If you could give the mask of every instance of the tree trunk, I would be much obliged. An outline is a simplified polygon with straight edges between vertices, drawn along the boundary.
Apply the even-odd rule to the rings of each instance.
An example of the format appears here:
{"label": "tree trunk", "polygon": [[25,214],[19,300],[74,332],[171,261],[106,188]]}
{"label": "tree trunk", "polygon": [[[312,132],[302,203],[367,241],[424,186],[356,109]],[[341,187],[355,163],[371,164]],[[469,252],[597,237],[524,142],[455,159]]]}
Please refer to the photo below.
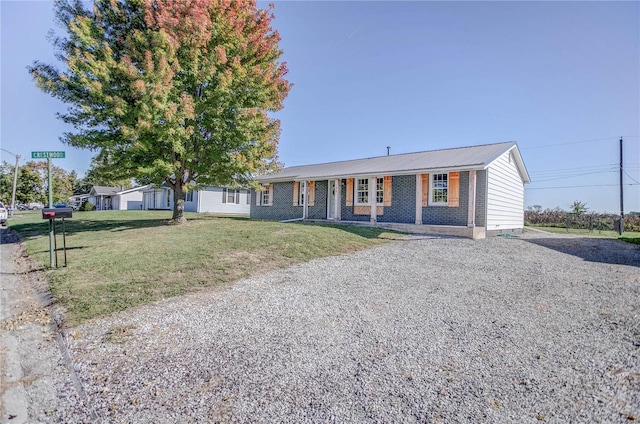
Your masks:
{"label": "tree trunk", "polygon": [[173,212],[172,223],[177,224],[185,223],[187,221],[184,215],[184,200],[183,189],[182,185],[178,182],[175,186],[173,191],[174,195],[174,207]]}

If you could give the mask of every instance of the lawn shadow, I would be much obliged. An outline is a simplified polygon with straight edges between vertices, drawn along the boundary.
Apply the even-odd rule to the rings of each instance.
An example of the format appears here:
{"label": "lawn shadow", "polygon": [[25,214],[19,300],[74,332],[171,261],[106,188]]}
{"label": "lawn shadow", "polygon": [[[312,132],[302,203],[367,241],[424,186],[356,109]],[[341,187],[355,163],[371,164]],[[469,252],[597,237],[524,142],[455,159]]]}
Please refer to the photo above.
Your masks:
{"label": "lawn shadow", "polygon": [[586,261],[620,265],[627,265],[640,267],[640,246],[613,239],[590,237],[543,237],[539,238],[522,238],[522,240],[536,245],[581,258]]}
{"label": "lawn shadow", "polygon": [[[66,219],[64,223],[64,227],[67,237],[79,233],[110,231],[115,232],[119,232],[138,229],[163,227],[171,225],[169,213],[166,218],[147,218],[139,219],[131,218],[117,219],[113,218],[103,219],[95,212],[85,212],[86,215],[79,214],[70,219]],[[26,239],[47,235],[49,231],[49,225],[47,220],[12,225],[11,229]],[[203,221],[221,219],[244,220],[249,219],[242,216],[227,216],[208,214],[203,214],[193,217],[189,217],[187,222],[196,221]],[[56,220],[56,235],[62,234],[62,224],[61,220]],[[14,242],[8,236],[6,243]],[[4,230],[3,232],[2,242],[5,243]]]}
{"label": "lawn shadow", "polygon": [[17,243],[21,241],[20,236],[17,232],[5,227],[0,229],[0,244],[12,244]]}
{"label": "lawn shadow", "polygon": [[[113,219],[103,220],[98,220],[78,219],[73,218],[65,220],[64,227],[67,237],[77,233],[104,231],[122,231],[142,228],[157,227],[168,225],[168,220],[164,219],[143,219],[117,220]],[[15,224],[10,228],[21,235],[26,239],[47,235],[49,231],[49,224],[47,220],[43,220],[42,222],[33,223]],[[62,223],[57,221],[55,230],[57,235],[62,234]]]}

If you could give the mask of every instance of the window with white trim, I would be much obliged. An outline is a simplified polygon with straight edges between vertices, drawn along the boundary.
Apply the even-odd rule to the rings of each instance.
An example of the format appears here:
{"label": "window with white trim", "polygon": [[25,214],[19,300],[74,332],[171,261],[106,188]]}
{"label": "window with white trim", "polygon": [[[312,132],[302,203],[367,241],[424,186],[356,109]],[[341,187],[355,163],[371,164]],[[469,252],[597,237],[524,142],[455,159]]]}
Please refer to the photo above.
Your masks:
{"label": "window with white trim", "polygon": [[226,188],[223,188],[223,192],[222,203],[235,204],[239,204],[239,190],[230,189]]}
{"label": "window with white trim", "polygon": [[298,192],[298,204],[299,206],[303,206],[304,204],[304,200],[305,188],[307,183],[306,181],[302,181],[301,183],[300,181]]}
{"label": "window with white trim", "polygon": [[448,173],[443,173],[437,174],[433,173],[435,174],[430,174],[431,180],[430,189],[431,194],[430,205],[447,205],[448,201]]}
{"label": "window with white trim", "polygon": [[[369,178],[360,178],[355,180],[355,205],[369,205]],[[383,205],[384,199],[384,178],[377,178],[376,183],[376,204],[380,206]]]}
{"label": "window with white trim", "polygon": [[264,185],[263,184],[261,194],[260,192],[261,198],[261,205],[270,205],[270,203],[271,193],[269,189],[269,185]]}
{"label": "window with white trim", "polygon": [[356,189],[355,202],[357,204],[368,204],[369,202],[368,192],[369,178],[363,179],[356,179],[355,191]]}
{"label": "window with white trim", "polygon": [[190,191],[189,191],[184,194],[184,198],[185,202],[193,202],[193,190],[192,190]]}
{"label": "window with white trim", "polygon": [[376,204],[381,205],[383,204],[384,200],[384,179],[382,178],[377,178],[376,191]]}

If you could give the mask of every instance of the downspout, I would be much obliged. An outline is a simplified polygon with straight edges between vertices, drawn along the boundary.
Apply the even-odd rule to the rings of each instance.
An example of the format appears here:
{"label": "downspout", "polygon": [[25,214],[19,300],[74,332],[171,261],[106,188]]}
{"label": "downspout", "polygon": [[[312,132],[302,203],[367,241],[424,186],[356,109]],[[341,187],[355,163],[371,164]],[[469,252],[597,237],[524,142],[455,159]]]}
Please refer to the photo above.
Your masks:
{"label": "downspout", "polygon": [[302,217],[278,221],[281,223],[285,223],[303,221],[305,220],[307,213],[307,191],[306,187],[307,187],[306,181],[302,181],[303,197],[303,212],[302,210],[303,215]]}

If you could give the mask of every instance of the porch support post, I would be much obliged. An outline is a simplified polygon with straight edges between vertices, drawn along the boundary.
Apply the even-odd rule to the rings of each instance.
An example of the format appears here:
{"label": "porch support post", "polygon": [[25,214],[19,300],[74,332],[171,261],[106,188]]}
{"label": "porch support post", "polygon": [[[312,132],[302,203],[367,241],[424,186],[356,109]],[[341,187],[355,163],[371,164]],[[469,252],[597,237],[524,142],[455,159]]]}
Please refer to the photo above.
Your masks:
{"label": "porch support post", "polygon": [[415,205],[415,225],[422,225],[422,174],[416,174],[416,182]]}
{"label": "porch support post", "polygon": [[475,227],[475,220],[476,198],[476,171],[472,169],[469,173],[468,203],[468,227]]}
{"label": "porch support post", "polygon": [[376,206],[377,186],[377,179],[375,176],[369,178],[368,189],[369,187],[368,193],[369,197],[370,213],[370,220],[371,224],[377,224],[377,210]]}
{"label": "porch support post", "polygon": [[341,179],[335,179],[334,184],[334,220],[340,220],[341,218]]}
{"label": "porch support post", "polygon": [[307,219],[308,217],[308,183],[307,181],[303,181],[303,194],[304,192],[303,199],[303,219]]}

